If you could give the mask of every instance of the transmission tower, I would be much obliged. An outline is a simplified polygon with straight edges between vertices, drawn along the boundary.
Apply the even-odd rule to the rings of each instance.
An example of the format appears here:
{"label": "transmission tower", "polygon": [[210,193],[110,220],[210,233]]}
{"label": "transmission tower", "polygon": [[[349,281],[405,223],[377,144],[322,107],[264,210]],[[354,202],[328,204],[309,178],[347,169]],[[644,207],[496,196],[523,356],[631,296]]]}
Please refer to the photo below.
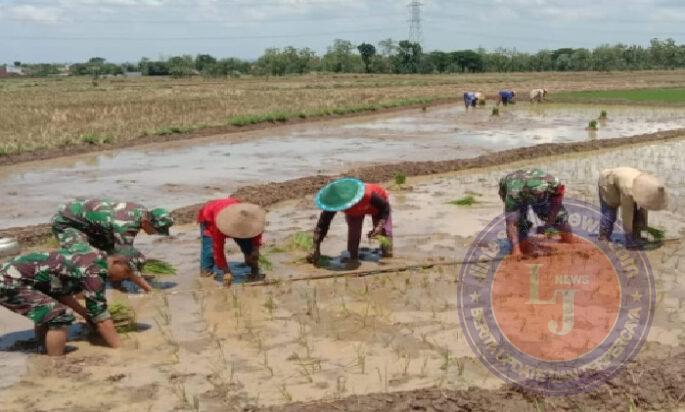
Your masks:
{"label": "transmission tower", "polygon": [[410,8],[409,31],[409,40],[414,43],[422,45],[423,41],[423,37],[421,19],[421,9],[422,3],[417,0],[411,0],[408,6]]}

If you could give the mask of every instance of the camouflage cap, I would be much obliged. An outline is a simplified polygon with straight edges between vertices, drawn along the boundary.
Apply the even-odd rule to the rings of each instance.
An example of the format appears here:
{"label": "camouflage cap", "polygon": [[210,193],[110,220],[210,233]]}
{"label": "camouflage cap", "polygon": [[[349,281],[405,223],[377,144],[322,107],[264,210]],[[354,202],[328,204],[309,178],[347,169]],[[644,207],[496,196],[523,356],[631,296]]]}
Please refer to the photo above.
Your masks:
{"label": "camouflage cap", "polygon": [[159,234],[164,235],[169,235],[169,229],[174,223],[173,219],[170,214],[166,209],[162,208],[156,208],[150,212],[151,222]]}
{"label": "camouflage cap", "polygon": [[113,248],[112,254],[121,256],[127,259],[129,266],[134,273],[134,274],[139,275],[146,260],[145,256],[139,251],[134,247],[130,245],[120,245]]}

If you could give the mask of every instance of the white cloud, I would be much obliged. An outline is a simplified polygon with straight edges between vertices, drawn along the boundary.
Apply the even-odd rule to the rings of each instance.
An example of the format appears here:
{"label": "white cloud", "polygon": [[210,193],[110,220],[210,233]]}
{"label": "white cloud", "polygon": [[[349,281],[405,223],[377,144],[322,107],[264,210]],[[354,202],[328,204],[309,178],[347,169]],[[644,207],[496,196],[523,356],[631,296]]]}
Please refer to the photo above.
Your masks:
{"label": "white cloud", "polygon": [[53,24],[57,22],[60,18],[60,13],[59,9],[52,7],[41,7],[30,5],[16,5],[8,8],[8,16],[13,19],[29,21],[29,22]]}

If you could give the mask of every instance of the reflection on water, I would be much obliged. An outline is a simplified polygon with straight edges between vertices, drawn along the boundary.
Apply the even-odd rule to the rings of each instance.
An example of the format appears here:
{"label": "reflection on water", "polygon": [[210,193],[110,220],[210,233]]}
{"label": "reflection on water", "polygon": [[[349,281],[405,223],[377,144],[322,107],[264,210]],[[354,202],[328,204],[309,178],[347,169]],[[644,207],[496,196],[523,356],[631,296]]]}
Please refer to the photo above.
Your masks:
{"label": "reflection on water", "polygon": [[0,196],[4,197],[0,211],[0,227],[22,226],[48,221],[58,204],[74,197],[105,197],[135,201],[154,207],[158,205],[173,208],[203,201],[230,193],[242,185],[290,179],[315,174],[331,174],[369,163],[467,158],[493,151],[542,143],[611,138],[676,128],[685,127],[685,111],[681,109],[632,108],[616,106],[608,107],[609,118],[594,135],[585,130],[588,120],[598,116],[602,108],[590,106],[529,105],[525,103],[501,109],[502,115],[496,119],[490,116],[487,108],[467,112],[460,106],[378,117],[370,121],[311,124],[244,134],[239,141],[219,136],[214,139],[176,143],[164,149],[161,145],[1,168]]}

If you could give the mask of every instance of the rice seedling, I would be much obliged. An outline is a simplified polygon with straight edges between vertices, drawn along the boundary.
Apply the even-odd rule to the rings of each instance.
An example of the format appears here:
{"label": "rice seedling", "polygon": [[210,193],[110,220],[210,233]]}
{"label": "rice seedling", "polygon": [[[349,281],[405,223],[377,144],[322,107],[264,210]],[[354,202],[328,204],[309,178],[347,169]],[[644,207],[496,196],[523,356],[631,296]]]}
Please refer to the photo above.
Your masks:
{"label": "rice seedling", "polygon": [[492,111],[491,115],[494,116],[498,116],[500,115],[499,108],[495,107],[492,110]]}
{"label": "rice seedling", "polygon": [[396,185],[400,186],[405,184],[406,182],[406,176],[405,174],[400,172],[394,175],[394,181]]}
{"label": "rice seedling", "polygon": [[666,235],[666,230],[664,229],[660,229],[652,227],[647,227],[647,232],[652,236],[655,241],[659,242],[664,240]]}
{"label": "rice seedling", "polygon": [[153,259],[147,259],[142,268],[143,274],[147,274],[157,276],[168,276],[176,274],[176,268],[171,264],[167,262],[161,260]]}
{"label": "rice seedling", "polygon": [[604,120],[608,118],[607,112],[606,110],[602,110],[600,113],[599,119],[600,119]]}
{"label": "rice seedling", "polygon": [[136,317],[134,311],[130,306],[123,302],[114,302],[108,306],[108,308],[111,318],[114,323],[117,332],[122,333],[133,332],[137,331]]}
{"label": "rice seedling", "polygon": [[264,254],[259,254],[258,261],[259,267],[266,271],[271,271],[273,267],[273,265],[268,256]]}
{"label": "rice seedling", "polygon": [[355,347],[356,355],[356,361],[357,365],[360,369],[360,372],[363,376],[365,374],[366,366],[366,359],[367,353],[365,349],[362,345],[363,344],[359,344]]}
{"label": "rice seedling", "polygon": [[598,124],[597,120],[591,120],[588,124],[587,130],[593,131],[598,130]]}
{"label": "rice seedling", "polygon": [[468,194],[458,199],[448,202],[448,204],[459,206],[470,206],[476,203],[478,203],[477,202],[474,196],[470,194]]}
{"label": "rice seedling", "polygon": [[284,401],[288,402],[292,402],[293,400],[292,394],[288,391],[286,386],[283,382],[279,388],[279,391]]}
{"label": "rice seedling", "polygon": [[291,236],[287,244],[287,249],[293,251],[303,251],[307,252],[311,250],[313,246],[313,236],[311,232],[302,231],[304,232],[298,232]]}
{"label": "rice seedling", "polygon": [[379,245],[383,248],[391,247],[392,246],[392,242],[388,237],[381,235],[379,235],[374,238],[379,242]]}

